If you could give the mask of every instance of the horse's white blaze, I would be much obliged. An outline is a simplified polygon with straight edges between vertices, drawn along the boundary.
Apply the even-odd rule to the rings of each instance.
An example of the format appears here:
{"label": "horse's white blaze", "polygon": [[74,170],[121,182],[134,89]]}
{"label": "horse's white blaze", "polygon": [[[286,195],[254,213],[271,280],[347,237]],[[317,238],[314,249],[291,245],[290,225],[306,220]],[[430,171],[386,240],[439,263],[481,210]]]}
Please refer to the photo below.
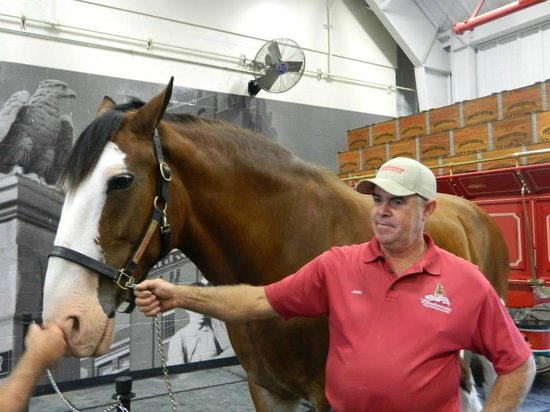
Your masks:
{"label": "horse's white blaze", "polygon": [[[58,323],[65,331],[72,353],[88,356],[94,352],[101,339],[111,338],[107,316],[101,308],[97,295],[98,275],[79,265],[61,258],[52,257],[49,261],[46,275],[44,291],[44,320]],[[67,193],[62,210],[60,221],[54,244],[70,248],[97,260],[103,261],[103,252],[99,245],[99,224],[106,197],[106,185],[109,178],[127,170],[124,160],[125,155],[114,143],[108,142],[99,160],[98,164],[91,174],[75,191]],[[94,325],[95,330],[86,330],[89,325]]]}
{"label": "horse's white blaze", "polygon": [[123,160],[125,156],[112,141],[108,143],[91,175],[84,181],[76,191],[68,193],[64,205],[55,243],[57,245],[69,247],[100,260],[102,253],[97,244],[99,222],[106,198],[106,185],[109,178],[127,170]]}

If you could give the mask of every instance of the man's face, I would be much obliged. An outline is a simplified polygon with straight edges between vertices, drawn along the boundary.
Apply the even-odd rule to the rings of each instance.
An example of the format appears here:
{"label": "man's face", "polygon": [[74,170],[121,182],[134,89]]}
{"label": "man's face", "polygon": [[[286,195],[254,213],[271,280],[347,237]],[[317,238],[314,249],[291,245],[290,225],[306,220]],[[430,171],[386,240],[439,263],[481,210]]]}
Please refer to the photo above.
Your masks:
{"label": "man's face", "polygon": [[402,197],[392,195],[378,187],[374,187],[373,196],[374,205],[371,211],[371,218],[373,230],[376,237],[383,248],[397,252],[401,251],[405,252],[411,246],[416,247],[418,242],[422,237],[424,222],[429,214],[426,210],[426,206],[429,202],[422,201],[418,196],[414,195]]}

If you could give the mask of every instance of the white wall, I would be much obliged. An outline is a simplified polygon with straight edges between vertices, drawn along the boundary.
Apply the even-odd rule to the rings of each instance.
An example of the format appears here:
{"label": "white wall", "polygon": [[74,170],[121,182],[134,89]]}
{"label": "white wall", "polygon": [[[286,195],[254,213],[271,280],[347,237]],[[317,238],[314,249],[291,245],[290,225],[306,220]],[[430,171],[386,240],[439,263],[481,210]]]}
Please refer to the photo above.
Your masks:
{"label": "white wall", "polygon": [[550,2],[544,2],[490,22],[460,36],[452,35],[452,54],[453,98],[454,102],[480,97],[504,90],[510,90],[545,80],[550,79]]}
{"label": "white wall", "polygon": [[543,80],[550,79],[550,24],[546,24],[515,33],[504,38],[486,43],[477,48],[477,77],[478,93],[481,97],[501,90],[517,88]]}
{"label": "white wall", "polygon": [[[83,1],[79,0],[0,0],[0,60],[161,83],[166,83],[170,76],[174,76],[176,85],[208,90],[246,95],[248,81],[253,78],[242,65],[243,59],[252,60],[265,41],[275,38],[291,38],[306,50],[306,72],[295,88],[280,94],[261,92],[263,98],[383,115],[396,116],[395,82],[396,50],[395,42],[361,0],[316,0],[232,0],[158,0]],[[331,24],[330,52],[326,25],[329,17]],[[26,18],[24,28],[21,19],[22,14]],[[147,41],[151,39],[151,48],[147,48]]]}
{"label": "white wall", "polygon": [[364,0],[388,30],[414,66],[419,106],[421,111],[479,97],[503,90],[508,90],[550,79],[550,1],[543,2],[486,23],[460,35],[454,33],[445,20],[452,16],[457,17],[452,8],[461,7],[464,2],[455,1],[409,0]]}

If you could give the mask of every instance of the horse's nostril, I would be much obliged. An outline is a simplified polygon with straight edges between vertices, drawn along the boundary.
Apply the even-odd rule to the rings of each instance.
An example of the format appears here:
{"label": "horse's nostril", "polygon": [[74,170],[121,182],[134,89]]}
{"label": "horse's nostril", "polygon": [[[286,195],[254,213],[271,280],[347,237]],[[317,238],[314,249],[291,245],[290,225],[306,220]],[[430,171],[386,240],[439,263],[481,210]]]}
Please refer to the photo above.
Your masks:
{"label": "horse's nostril", "polygon": [[76,317],[71,317],[71,319],[73,323],[72,328],[74,332],[78,335],[80,331],[80,322],[78,318]]}

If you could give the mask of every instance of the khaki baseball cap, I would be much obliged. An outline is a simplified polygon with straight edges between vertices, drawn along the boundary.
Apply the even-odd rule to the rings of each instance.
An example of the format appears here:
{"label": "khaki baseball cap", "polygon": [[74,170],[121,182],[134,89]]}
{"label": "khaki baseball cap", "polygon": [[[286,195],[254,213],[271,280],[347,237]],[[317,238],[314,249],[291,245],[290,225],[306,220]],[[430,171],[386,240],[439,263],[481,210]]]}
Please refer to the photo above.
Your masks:
{"label": "khaki baseball cap", "polygon": [[372,194],[375,186],[377,186],[389,193],[396,196],[405,196],[417,194],[428,200],[433,199],[436,195],[436,180],[434,175],[429,168],[414,159],[402,157],[397,157],[388,161],[381,166],[374,178],[362,180],[356,186],[357,191],[364,194]]}

